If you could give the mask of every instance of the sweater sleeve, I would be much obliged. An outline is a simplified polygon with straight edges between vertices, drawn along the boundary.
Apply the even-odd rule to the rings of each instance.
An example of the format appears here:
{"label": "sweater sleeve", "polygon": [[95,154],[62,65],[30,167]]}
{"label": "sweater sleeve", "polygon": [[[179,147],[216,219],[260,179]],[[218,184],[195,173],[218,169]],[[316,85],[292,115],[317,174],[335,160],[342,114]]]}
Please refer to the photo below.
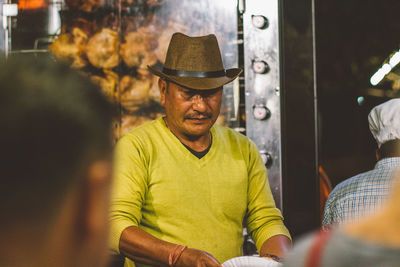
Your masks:
{"label": "sweater sleeve", "polygon": [[143,201],[144,201],[147,189],[147,182],[146,159],[143,153],[139,142],[135,140],[132,136],[126,135],[120,139],[116,146],[115,151],[113,185],[111,196],[110,217],[110,244],[111,248],[119,253],[119,243],[121,235],[124,229],[130,226],[138,226],[141,219],[141,210]]}
{"label": "sweater sleeve", "polygon": [[267,172],[255,144],[251,142],[250,145],[250,153],[248,175],[249,175],[248,196],[247,227],[252,236],[258,250],[259,250],[264,242],[271,237],[277,235],[284,235],[290,238],[290,235],[283,223],[283,218],[280,210],[276,208],[267,177]]}

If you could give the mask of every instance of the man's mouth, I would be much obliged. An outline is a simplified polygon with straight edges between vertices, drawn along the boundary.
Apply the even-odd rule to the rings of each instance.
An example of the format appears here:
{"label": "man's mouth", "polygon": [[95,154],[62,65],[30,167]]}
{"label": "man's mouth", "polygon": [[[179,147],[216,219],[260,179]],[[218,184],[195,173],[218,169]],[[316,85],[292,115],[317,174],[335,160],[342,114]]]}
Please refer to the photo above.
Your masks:
{"label": "man's mouth", "polygon": [[188,115],[183,118],[196,121],[202,121],[206,120],[211,119],[212,115],[211,117],[211,114],[206,114],[204,115],[200,115],[200,116],[198,115],[194,116]]}
{"label": "man's mouth", "polygon": [[196,120],[206,120],[210,118],[207,117],[192,117],[187,119]]}

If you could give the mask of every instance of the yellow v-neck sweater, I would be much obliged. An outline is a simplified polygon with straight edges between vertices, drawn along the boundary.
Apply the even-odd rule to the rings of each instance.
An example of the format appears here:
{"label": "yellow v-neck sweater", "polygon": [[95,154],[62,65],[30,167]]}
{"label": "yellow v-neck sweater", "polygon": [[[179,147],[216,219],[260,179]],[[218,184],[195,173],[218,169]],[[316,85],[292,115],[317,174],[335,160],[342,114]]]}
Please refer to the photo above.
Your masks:
{"label": "yellow v-neck sweater", "polygon": [[[242,255],[243,236],[242,232],[243,222],[247,219],[247,227],[259,249],[265,240],[277,234],[289,235],[280,212],[275,206],[266,175],[266,169],[254,144],[249,139],[229,128],[218,126],[211,127],[212,144],[208,153],[200,159],[193,155],[172,133],[166,126],[162,117],[135,129],[122,137],[116,147],[115,170],[110,216],[111,224],[111,247],[119,253],[119,242],[122,231],[127,227],[134,225],[158,238],[169,242],[186,245],[190,247],[203,250],[214,256],[218,261],[223,262],[230,258]],[[127,260],[125,266],[135,266],[132,262]]]}

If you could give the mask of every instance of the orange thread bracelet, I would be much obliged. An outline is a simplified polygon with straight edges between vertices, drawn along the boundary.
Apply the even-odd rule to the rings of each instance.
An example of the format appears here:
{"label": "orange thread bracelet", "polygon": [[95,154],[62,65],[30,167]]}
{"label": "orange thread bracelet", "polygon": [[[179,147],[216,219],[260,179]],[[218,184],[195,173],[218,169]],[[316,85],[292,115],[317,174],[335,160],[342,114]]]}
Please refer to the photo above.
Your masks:
{"label": "orange thread bracelet", "polygon": [[173,262],[173,265],[175,265],[175,264],[178,260],[183,252],[187,247],[188,246],[182,246],[181,250],[179,252]]}
{"label": "orange thread bracelet", "polygon": [[169,257],[169,266],[170,266],[172,267],[174,263],[173,260],[173,258],[177,249],[180,245],[176,245],[174,249],[172,249],[174,250],[170,252]]}

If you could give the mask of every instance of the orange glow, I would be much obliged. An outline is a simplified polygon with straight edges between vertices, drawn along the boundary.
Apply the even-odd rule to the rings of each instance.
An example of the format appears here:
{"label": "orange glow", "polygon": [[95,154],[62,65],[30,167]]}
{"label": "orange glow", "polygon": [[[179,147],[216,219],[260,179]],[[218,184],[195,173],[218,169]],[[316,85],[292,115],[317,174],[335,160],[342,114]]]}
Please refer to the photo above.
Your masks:
{"label": "orange glow", "polygon": [[319,173],[320,193],[320,218],[321,222],[322,222],[324,211],[325,204],[327,199],[329,195],[332,190],[332,185],[330,180],[328,176],[324,170],[322,166],[319,166],[319,170],[318,168]]}
{"label": "orange glow", "polygon": [[18,3],[18,8],[21,9],[31,9],[42,8],[47,6],[47,0],[19,0]]}

